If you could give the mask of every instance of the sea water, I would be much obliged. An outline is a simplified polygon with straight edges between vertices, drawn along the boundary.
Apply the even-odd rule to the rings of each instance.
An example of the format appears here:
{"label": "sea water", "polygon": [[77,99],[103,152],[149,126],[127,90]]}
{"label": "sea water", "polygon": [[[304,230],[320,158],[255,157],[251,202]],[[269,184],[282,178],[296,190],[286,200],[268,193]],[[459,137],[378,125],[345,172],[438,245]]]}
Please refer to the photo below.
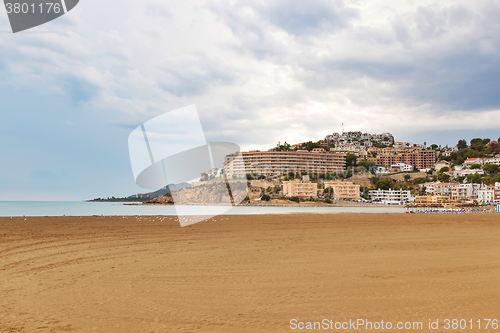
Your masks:
{"label": "sea water", "polygon": [[[107,216],[144,215],[178,215],[174,205],[149,205],[131,204],[127,205],[122,202],[86,202],[64,201],[0,201],[0,216],[82,216],[103,215]],[[229,215],[268,214],[312,213],[404,213],[406,208],[394,206],[380,207],[306,207],[290,206],[286,207],[278,206],[236,206],[223,213]],[[220,210],[220,206],[184,206],[183,211],[185,215],[208,215],[215,214]]]}

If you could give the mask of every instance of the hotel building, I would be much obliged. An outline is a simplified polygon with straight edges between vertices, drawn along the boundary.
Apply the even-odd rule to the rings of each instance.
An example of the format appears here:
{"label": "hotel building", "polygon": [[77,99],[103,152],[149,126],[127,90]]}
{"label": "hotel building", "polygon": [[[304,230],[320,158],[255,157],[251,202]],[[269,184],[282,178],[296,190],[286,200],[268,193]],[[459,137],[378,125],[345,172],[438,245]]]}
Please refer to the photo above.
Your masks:
{"label": "hotel building", "polygon": [[228,177],[245,175],[246,174],[254,174],[276,176],[290,172],[325,173],[336,173],[343,172],[346,164],[345,155],[341,154],[321,153],[302,151],[249,151],[227,155],[225,158],[224,172]]}

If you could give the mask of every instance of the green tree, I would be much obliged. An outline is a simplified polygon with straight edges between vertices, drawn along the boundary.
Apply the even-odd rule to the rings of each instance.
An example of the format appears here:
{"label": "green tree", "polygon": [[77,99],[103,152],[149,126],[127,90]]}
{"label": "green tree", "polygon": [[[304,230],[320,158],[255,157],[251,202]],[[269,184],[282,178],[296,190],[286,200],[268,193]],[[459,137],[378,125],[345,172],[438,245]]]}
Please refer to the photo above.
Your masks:
{"label": "green tree", "polygon": [[420,178],[416,178],[413,180],[413,184],[416,185],[424,183],[426,183],[428,179],[426,178],[418,177]]}
{"label": "green tree", "polygon": [[409,174],[406,174],[404,177],[405,181],[409,181],[411,177]]}
{"label": "green tree", "polygon": [[468,147],[467,142],[464,138],[463,140],[459,140],[457,146],[457,147],[459,151],[464,149]]}
{"label": "green tree", "polygon": [[261,200],[268,201],[270,200],[270,196],[266,194],[264,194],[261,198]]}
{"label": "green tree", "polygon": [[475,163],[477,164],[472,164],[470,167],[470,169],[481,169],[481,164],[479,164]]}
{"label": "green tree", "polygon": [[371,161],[361,160],[363,161],[358,162],[358,166],[363,167],[367,170],[372,170],[369,168],[373,168],[376,165],[375,162]]}
{"label": "green tree", "polygon": [[489,164],[489,163],[484,165],[483,170],[489,174],[493,174],[498,172],[499,170],[499,166],[495,164]]}
{"label": "green tree", "polygon": [[475,138],[471,140],[471,144],[470,145],[472,149],[477,151],[482,152],[484,149],[484,144],[482,139],[480,138]]}
{"label": "green tree", "polygon": [[307,142],[304,148],[309,151],[310,151],[315,148],[320,148],[320,143],[318,142],[314,142],[311,141]]}
{"label": "green tree", "polygon": [[285,142],[282,146],[279,141],[277,145],[275,148],[271,149],[273,151],[290,151],[291,149],[289,144],[285,141]]}
{"label": "green tree", "polygon": [[476,173],[472,174],[467,175],[467,182],[470,183],[475,183],[480,184],[482,180],[482,178],[480,174]]}
{"label": "green tree", "polygon": [[442,173],[438,173],[438,176],[437,177],[440,182],[449,182],[450,180],[450,176],[448,174]]}
{"label": "green tree", "polygon": [[436,150],[438,147],[438,145],[437,144],[433,144],[430,146],[432,150]]}
{"label": "green tree", "polygon": [[395,189],[404,190],[404,191],[408,190],[408,185],[405,183],[397,183],[394,187]]}
{"label": "green tree", "polygon": [[380,180],[376,182],[375,187],[378,189],[388,190],[391,189],[392,185],[392,184],[391,180]]}
{"label": "green tree", "polygon": [[346,165],[347,167],[351,167],[356,166],[357,155],[349,153],[350,154],[347,154],[345,158],[346,158]]}
{"label": "green tree", "polygon": [[327,197],[328,198],[325,198],[324,202],[328,204],[331,204],[332,202],[332,200],[331,199]]}

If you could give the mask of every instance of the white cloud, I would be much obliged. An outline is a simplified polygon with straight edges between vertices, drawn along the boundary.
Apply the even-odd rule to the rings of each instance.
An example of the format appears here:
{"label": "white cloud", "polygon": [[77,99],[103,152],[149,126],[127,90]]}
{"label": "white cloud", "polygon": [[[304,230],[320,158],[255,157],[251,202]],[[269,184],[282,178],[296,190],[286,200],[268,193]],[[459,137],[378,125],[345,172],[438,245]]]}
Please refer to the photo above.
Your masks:
{"label": "white cloud", "polygon": [[498,16],[500,8],[496,2],[434,1],[411,2],[393,1],[316,1],[304,3],[246,1],[236,4],[226,1],[196,1],[169,3],[158,1],[104,1],[88,0],[82,2],[67,15],[37,29],[57,32],[52,34],[0,36],[0,48],[5,51],[0,58],[0,71],[3,78],[20,89],[33,86],[43,86],[47,93],[67,96],[77,103],[89,104],[110,113],[110,118],[121,124],[138,124],[163,112],[194,103],[204,118],[203,124],[210,138],[232,141],[247,147],[266,148],[279,140],[292,142],[319,138],[333,130],[339,130],[342,121],[351,128],[376,132],[397,130],[420,131],[488,126],[494,129],[500,114],[499,80],[500,66],[498,49],[500,42]]}

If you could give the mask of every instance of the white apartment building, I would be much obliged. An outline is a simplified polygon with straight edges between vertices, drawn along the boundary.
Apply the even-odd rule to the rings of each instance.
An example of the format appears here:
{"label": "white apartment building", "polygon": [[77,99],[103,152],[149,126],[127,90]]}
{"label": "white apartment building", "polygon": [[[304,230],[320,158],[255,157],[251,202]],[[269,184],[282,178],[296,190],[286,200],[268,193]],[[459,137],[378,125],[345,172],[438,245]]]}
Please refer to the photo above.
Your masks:
{"label": "white apartment building", "polygon": [[407,202],[414,201],[414,198],[411,196],[410,191],[396,190],[391,190],[393,189],[387,190],[378,189],[376,190],[370,190],[368,193],[372,201],[373,200],[380,201],[384,204],[402,204]]}
{"label": "white apartment building", "polygon": [[497,157],[493,158],[485,159],[483,162],[483,164],[495,164],[500,166],[500,157]]}
{"label": "white apartment building", "polygon": [[492,187],[491,189],[482,189],[478,191],[478,196],[477,200],[480,202],[490,203],[495,201],[495,191]]}

